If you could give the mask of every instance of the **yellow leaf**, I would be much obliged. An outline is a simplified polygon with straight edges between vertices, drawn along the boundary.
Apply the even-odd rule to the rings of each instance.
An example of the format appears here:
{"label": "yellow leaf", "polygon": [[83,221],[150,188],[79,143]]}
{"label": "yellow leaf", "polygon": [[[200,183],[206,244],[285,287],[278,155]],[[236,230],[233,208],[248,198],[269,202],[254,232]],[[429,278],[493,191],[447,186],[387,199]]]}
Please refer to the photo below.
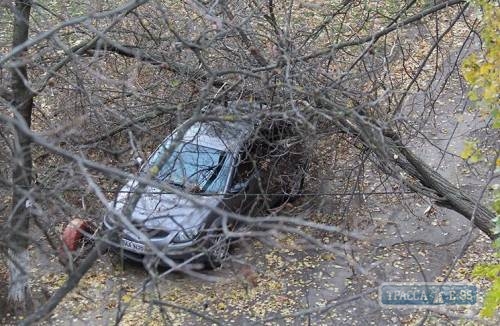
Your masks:
{"label": "yellow leaf", "polygon": [[224,117],[223,115],[223,120],[225,121],[232,122],[236,121],[236,116],[234,115],[225,115]]}
{"label": "yellow leaf", "polygon": [[490,102],[495,101],[498,95],[494,84],[491,84],[484,88],[483,97],[485,101]]}
{"label": "yellow leaf", "polygon": [[122,302],[127,303],[128,303],[132,300],[132,296],[128,294],[126,294],[122,296]]}
{"label": "yellow leaf", "polygon": [[158,166],[155,165],[151,167],[149,171],[151,175],[155,176],[156,175],[158,174],[159,170]]}
{"label": "yellow leaf", "polygon": [[478,101],[478,99],[479,99],[476,91],[472,90],[473,91],[469,91],[468,96],[470,100],[476,102],[474,101]]}
{"label": "yellow leaf", "polygon": [[479,162],[482,158],[482,155],[480,150],[477,145],[477,142],[468,140],[469,141],[465,141],[464,146],[464,148],[460,154],[460,157],[464,159],[469,161],[469,163],[475,163]]}

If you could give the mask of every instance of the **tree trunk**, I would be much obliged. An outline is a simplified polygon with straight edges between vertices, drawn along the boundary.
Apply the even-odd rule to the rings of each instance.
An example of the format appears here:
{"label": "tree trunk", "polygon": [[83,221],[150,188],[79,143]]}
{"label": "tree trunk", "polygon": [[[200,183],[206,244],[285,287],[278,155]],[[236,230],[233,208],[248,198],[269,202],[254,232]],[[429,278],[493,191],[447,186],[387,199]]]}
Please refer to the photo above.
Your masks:
{"label": "tree trunk", "polygon": [[[8,296],[9,305],[16,314],[26,313],[32,307],[28,281],[29,265],[29,255],[28,251],[29,239],[29,210],[27,203],[27,195],[31,186],[32,175],[31,140],[16,127],[13,127],[14,150],[12,163],[12,209],[9,221],[10,232],[8,246],[9,289]],[[13,63],[12,74],[12,106],[16,119],[24,120],[27,125],[31,126],[31,119],[33,99],[33,95],[27,84],[28,80],[26,65],[23,57],[25,53],[21,52]],[[27,40],[28,35],[31,1],[16,1],[14,11],[13,48]]]}
{"label": "tree trunk", "polygon": [[[412,151],[403,144],[395,131],[390,129],[388,125],[383,128],[379,126],[377,122],[355,112],[346,112],[344,108],[340,108],[327,99],[319,96],[317,103],[333,112],[338,112],[336,122],[340,129],[347,133],[357,136],[366,148],[370,149],[377,157],[379,163],[378,167],[385,173],[400,180],[414,191],[431,198],[438,205],[454,210],[468,219],[491,239],[495,240],[498,236],[493,231],[494,225],[493,220],[495,215],[481,203],[479,198],[473,198],[452,184],[420,159],[415,156]],[[403,172],[412,178],[400,176]]]}

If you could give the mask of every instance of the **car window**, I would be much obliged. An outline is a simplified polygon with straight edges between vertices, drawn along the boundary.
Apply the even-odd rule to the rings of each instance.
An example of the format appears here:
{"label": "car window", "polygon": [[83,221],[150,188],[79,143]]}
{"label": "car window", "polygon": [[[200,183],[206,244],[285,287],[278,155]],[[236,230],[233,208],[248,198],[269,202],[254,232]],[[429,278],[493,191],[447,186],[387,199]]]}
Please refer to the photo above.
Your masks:
{"label": "car window", "polygon": [[[207,192],[214,193],[223,192],[226,181],[228,177],[229,169],[227,161],[228,154],[224,151],[207,147],[192,143],[187,143],[181,142],[173,151],[166,163],[161,167],[156,179],[160,181],[165,181],[186,188],[194,192]],[[168,149],[169,144],[165,144],[158,149],[152,156],[147,165],[147,169],[158,164],[162,157]]]}

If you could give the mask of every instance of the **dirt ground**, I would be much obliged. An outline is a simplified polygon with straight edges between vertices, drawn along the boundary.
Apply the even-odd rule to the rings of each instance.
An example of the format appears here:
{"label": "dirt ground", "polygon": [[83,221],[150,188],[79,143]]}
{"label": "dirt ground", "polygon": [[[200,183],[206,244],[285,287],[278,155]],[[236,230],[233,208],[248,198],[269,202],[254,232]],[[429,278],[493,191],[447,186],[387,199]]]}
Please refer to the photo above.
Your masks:
{"label": "dirt ground", "polygon": [[[211,324],[211,318],[221,324],[244,325],[256,324],[315,325],[417,324],[426,318],[426,324],[464,323],[477,317],[480,306],[426,312],[406,309],[382,309],[378,303],[377,286],[383,281],[443,281],[466,240],[469,227],[468,223],[452,212],[437,209],[430,215],[424,214],[425,204],[415,205],[417,199],[409,196],[407,201],[418,208],[409,213],[392,211],[391,215],[374,205],[370,210],[370,215],[358,210],[355,217],[366,219],[361,235],[363,240],[346,242],[348,251],[340,252],[312,249],[301,237],[286,235],[278,238],[273,247],[254,241],[237,245],[233,252],[233,259],[216,271],[206,271],[207,275],[219,277],[218,281],[212,282],[180,274],[170,274],[153,283],[141,265],[127,263],[122,266],[113,254],[105,254],[45,323],[49,325],[111,325],[117,322],[121,325],[194,325]],[[476,263],[493,262],[490,241],[474,231],[473,239],[464,256],[457,260],[448,281],[472,282],[479,286],[480,297],[491,284],[471,278],[471,271]],[[34,268],[33,273],[38,276],[33,283],[33,292],[39,299],[49,294],[64,282],[66,275],[53,264],[42,263]],[[328,233],[316,233],[325,245],[340,241]],[[169,304],[160,308],[153,303],[156,299]],[[320,220],[326,215],[313,217]],[[483,319],[473,323],[486,323]]]}

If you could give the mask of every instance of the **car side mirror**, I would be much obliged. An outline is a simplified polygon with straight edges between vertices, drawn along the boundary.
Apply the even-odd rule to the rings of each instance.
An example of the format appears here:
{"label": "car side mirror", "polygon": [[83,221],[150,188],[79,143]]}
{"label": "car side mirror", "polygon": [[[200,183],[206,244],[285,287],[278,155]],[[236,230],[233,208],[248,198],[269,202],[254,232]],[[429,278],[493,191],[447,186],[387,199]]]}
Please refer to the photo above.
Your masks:
{"label": "car side mirror", "polygon": [[249,180],[244,181],[240,182],[239,182],[233,185],[229,190],[229,192],[235,194],[240,192],[246,188],[248,186]]}
{"label": "car side mirror", "polygon": [[234,194],[238,193],[247,188],[250,182],[260,176],[260,172],[257,170],[255,170],[245,181],[241,181],[233,185],[229,190],[229,192]]}
{"label": "car side mirror", "polygon": [[134,160],[136,171],[139,172],[143,164],[144,160],[139,156],[134,159]]}

